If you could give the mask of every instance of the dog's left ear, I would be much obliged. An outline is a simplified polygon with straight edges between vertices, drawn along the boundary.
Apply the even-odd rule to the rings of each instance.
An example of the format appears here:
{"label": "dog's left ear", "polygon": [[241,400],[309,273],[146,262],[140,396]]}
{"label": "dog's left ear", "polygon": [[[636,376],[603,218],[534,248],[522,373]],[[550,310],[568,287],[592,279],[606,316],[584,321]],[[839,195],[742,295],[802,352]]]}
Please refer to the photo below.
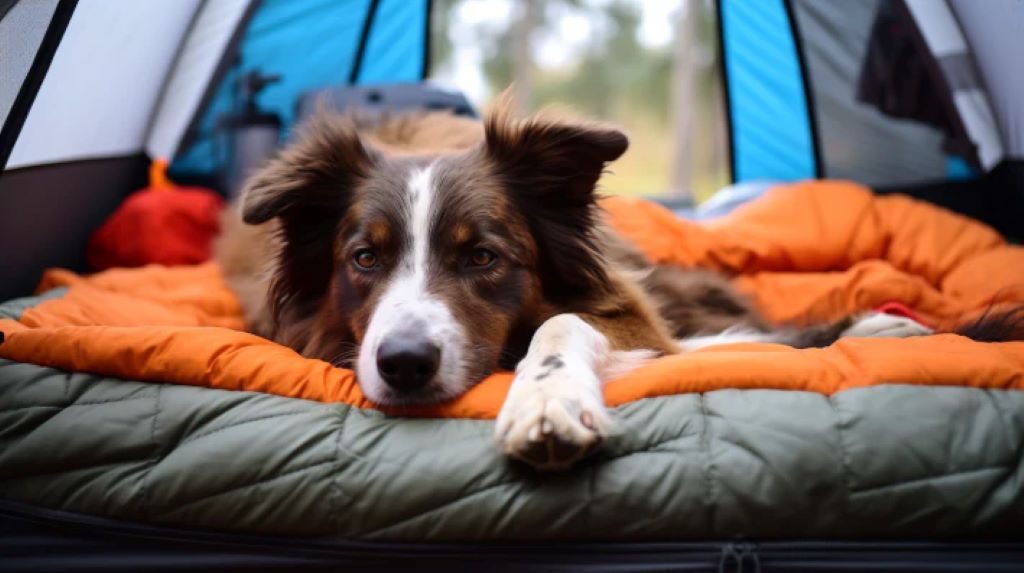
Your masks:
{"label": "dog's left ear", "polygon": [[606,164],[620,157],[628,148],[628,138],[621,132],[610,127],[537,118],[518,120],[511,119],[506,111],[501,109],[489,115],[485,123],[486,153],[507,185],[517,194],[524,195],[553,207],[591,204],[594,199],[594,190]]}

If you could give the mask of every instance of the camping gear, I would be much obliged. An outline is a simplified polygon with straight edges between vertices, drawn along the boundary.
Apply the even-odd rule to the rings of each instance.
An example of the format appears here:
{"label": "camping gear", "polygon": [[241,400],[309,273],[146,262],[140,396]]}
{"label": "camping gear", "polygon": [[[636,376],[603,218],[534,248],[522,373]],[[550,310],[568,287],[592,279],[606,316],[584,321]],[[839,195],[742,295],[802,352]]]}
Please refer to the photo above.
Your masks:
{"label": "camping gear", "polygon": [[[825,349],[796,350],[776,345],[740,344],[664,358],[605,387],[620,429],[596,455],[571,472],[543,476],[503,456],[494,445],[492,422],[512,376],[499,372],[450,405],[401,409],[407,417],[388,417],[363,398],[352,374],[241,331],[242,313],[213,264],[192,267],[113,270],[89,278],[58,270],[47,275],[42,295],[1,305],[0,373],[0,525],[25,523],[59,538],[56,548],[86,535],[87,548],[101,542],[131,548],[127,563],[158,563],[174,550],[201,564],[232,547],[243,564],[267,560],[256,544],[289,542],[280,563],[294,566],[316,556],[326,564],[367,559],[401,564],[415,553],[418,567],[439,568],[466,554],[469,562],[505,556],[511,541],[537,546],[509,563],[521,569],[553,562],[568,571],[595,566],[567,541],[602,547],[600,563],[709,571],[756,571],[751,562],[802,563],[853,571],[879,566],[879,553],[889,548],[888,570],[935,570],[986,560],[1012,571],[1020,545],[961,546],[937,542],[954,539],[1015,539],[1024,522],[1020,448],[1024,422],[1024,343],[985,344],[950,335],[901,340],[849,339]],[[657,205],[635,199],[607,199],[611,222],[656,260],[707,264],[740,273],[736,284],[755,295],[772,316],[835,316],[901,295],[922,315],[941,321],[980,308],[1010,286],[1024,284],[1024,248],[1008,246],[991,228],[902,196],[878,198],[850,183],[809,182],[775,189],[709,227],[679,220]],[[850,539],[929,539],[931,546],[864,544],[856,552],[833,540]],[[818,226],[791,226],[807,212],[826,214]],[[783,544],[784,539],[816,539],[815,546]],[[980,271],[988,281],[966,280]]]}
{"label": "camping gear", "polygon": [[[710,539],[884,539],[1019,538],[1024,491],[1021,487],[1020,434],[1024,431],[1024,391],[891,384],[854,389],[828,396],[813,392],[729,389],[655,397],[631,402],[614,410],[620,433],[572,472],[544,476],[503,456],[494,443],[492,420],[394,418],[343,402],[322,403],[259,393],[132,381],[0,360],[0,401],[8,424],[0,438],[4,499],[37,507],[153,525],[294,537],[325,537],[336,540],[413,542],[696,541]],[[721,350],[722,360],[742,359],[742,352]]]}
{"label": "camping gear", "polygon": [[395,84],[393,85],[361,86],[346,86],[314,90],[302,95],[299,100],[297,114],[297,121],[302,121],[315,113],[318,106],[325,105],[330,109],[341,111],[356,109],[362,114],[372,113],[381,115],[390,113],[423,110],[435,111],[446,110],[457,116],[477,117],[477,113],[463,94],[424,84]]}
{"label": "camping gear", "polygon": [[[851,183],[807,182],[773,189],[759,201],[745,205],[710,228],[679,220],[661,206],[637,199],[611,198],[602,204],[612,215],[610,222],[654,261],[684,266],[699,265],[734,275],[737,288],[751,295],[769,320],[782,323],[830,321],[871,309],[900,310],[893,300],[911,301],[907,314],[947,332],[990,310],[1024,304],[1024,248],[1007,245],[994,231],[976,222],[904,197],[875,197],[866,189]],[[243,332],[242,310],[214,264],[190,267],[119,270],[84,278],[67,271],[50,271],[41,289],[68,288],[62,295],[24,311],[19,322],[0,321],[6,340],[0,347],[0,357],[78,372],[89,372],[122,378],[264,392],[290,397],[371,408],[351,371],[298,356],[293,350]],[[607,403],[617,407],[642,398],[730,388],[766,388],[810,391],[831,395],[844,390],[886,383],[959,385],[1006,389],[1024,387],[1024,343],[982,344],[952,334],[902,340],[847,339],[829,348],[800,351],[777,345],[750,345],[750,354],[716,351],[666,357],[606,387]],[[495,374],[459,399],[439,406],[384,409],[394,414],[475,418],[495,418],[512,377],[506,372]],[[794,224],[811,218],[811,213],[822,213],[816,226]]]}
{"label": "camping gear", "polygon": [[256,99],[260,92],[268,86],[281,80],[280,75],[264,75],[256,70],[247,73],[238,80],[237,90],[242,109],[240,113],[223,115],[218,122],[218,127],[227,143],[228,159],[224,177],[224,187],[229,197],[234,198],[240,194],[244,180],[276,152],[280,142],[281,119],[277,114],[264,111],[259,108]]}
{"label": "camping gear", "polygon": [[211,190],[200,188],[184,188],[173,185],[166,177],[166,160],[155,160],[150,169],[150,183],[148,187],[128,196],[109,219],[90,237],[87,249],[87,256],[90,270],[103,270],[114,267],[135,267],[149,264],[178,265],[198,264],[207,261],[211,255],[212,242],[219,230],[219,217],[224,203],[222,198]]}

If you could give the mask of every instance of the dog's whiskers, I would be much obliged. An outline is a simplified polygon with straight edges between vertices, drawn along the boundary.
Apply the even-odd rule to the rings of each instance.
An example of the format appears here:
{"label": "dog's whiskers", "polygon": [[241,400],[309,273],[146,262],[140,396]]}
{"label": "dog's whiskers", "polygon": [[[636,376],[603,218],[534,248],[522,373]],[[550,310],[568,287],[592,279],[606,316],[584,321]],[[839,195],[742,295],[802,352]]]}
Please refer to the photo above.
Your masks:
{"label": "dog's whiskers", "polygon": [[354,343],[344,343],[340,351],[327,362],[336,367],[343,368],[351,368],[354,364],[358,356],[359,346]]}

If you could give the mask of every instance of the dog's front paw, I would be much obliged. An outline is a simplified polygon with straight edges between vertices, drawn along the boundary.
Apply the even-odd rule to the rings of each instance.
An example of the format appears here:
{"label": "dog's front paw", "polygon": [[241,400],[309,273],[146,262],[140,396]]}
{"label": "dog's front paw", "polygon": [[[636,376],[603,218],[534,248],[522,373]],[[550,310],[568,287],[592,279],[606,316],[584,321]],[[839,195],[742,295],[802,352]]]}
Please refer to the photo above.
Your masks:
{"label": "dog's front paw", "polygon": [[504,452],[541,470],[565,470],[597,449],[611,429],[611,418],[603,403],[598,380],[593,372],[566,367],[558,357],[550,357],[541,368],[524,368],[517,375],[497,419],[496,437]]}
{"label": "dog's front paw", "polygon": [[872,312],[861,316],[848,328],[841,333],[841,337],[866,337],[873,338],[888,337],[903,338],[929,335],[935,333],[932,329],[909,318],[877,312]]}

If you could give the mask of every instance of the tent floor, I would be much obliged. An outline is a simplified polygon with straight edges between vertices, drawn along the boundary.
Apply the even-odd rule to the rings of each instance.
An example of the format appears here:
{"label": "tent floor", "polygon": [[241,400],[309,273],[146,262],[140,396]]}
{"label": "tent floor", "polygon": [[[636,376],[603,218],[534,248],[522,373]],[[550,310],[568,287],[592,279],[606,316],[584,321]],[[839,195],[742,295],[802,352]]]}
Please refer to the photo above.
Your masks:
{"label": "tent floor", "polygon": [[856,572],[1024,571],[1024,542],[835,541],[714,541],[666,543],[612,543],[432,544],[317,540],[245,535],[144,525],[40,508],[19,503],[0,501],[0,571],[135,571],[139,570],[246,571],[338,570],[497,571],[634,571],[751,572],[787,571]]}

